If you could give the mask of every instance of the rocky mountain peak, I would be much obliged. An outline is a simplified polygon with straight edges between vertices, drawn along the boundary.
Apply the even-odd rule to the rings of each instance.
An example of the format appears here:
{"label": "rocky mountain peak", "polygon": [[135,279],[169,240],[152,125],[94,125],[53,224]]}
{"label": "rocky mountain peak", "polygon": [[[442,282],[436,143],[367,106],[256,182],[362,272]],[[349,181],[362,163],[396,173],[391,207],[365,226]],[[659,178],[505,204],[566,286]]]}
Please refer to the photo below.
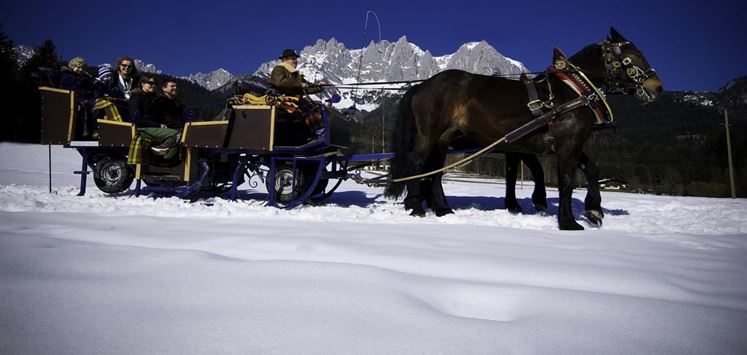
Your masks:
{"label": "rocky mountain peak", "polygon": [[[349,49],[342,43],[333,38],[327,41],[321,39],[300,51],[299,69],[310,82],[323,79],[332,84],[347,84],[359,82],[383,82],[426,79],[439,72],[448,69],[459,69],[478,74],[491,75],[517,74],[528,70],[524,65],[501,54],[485,41],[468,43],[459,47],[455,53],[434,57],[431,52],[409,42],[406,36],[402,36],[395,43],[384,40],[378,42],[370,41],[366,47],[358,49]],[[338,106],[350,106],[354,101],[358,105],[375,107],[375,103],[382,97],[391,95],[393,91],[367,89],[363,87],[358,90],[326,90],[330,96],[334,92],[341,94],[344,100]],[[273,60],[260,65],[253,75],[262,78],[268,78],[271,71],[279,60]]]}
{"label": "rocky mountain peak", "polygon": [[224,85],[232,79],[233,75],[222,67],[213,71],[206,73],[198,72],[182,78],[193,82],[209,90],[213,90],[219,88]]}

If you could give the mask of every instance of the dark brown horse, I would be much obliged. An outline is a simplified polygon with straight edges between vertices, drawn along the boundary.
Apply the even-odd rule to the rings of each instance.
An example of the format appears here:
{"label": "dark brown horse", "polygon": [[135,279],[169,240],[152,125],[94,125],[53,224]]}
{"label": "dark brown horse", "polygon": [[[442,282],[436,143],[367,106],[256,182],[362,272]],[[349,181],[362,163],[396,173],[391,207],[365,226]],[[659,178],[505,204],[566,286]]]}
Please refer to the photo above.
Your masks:
{"label": "dark brown horse", "polygon": [[[404,182],[395,180],[439,169],[444,166],[446,155],[453,141],[466,138],[483,146],[490,145],[533,119],[528,88],[522,81],[474,74],[456,70],[449,70],[440,73],[407,91],[400,102],[399,115],[394,132],[393,143],[395,156],[392,162],[392,179],[385,192],[387,196],[396,197],[402,194],[406,186],[405,208],[417,216],[425,215],[423,201],[439,216],[452,213],[444,194],[441,182],[442,172],[426,178]],[[515,140],[498,145],[496,149],[503,151],[536,154],[548,152],[557,155],[560,200],[558,215],[559,228],[565,230],[584,229],[576,221],[571,209],[573,186],[572,178],[576,168],[581,168],[590,184],[585,201],[587,215],[602,221],[602,213],[596,165],[583,152],[583,146],[590,136],[595,122],[612,117],[596,87],[608,92],[617,91],[636,95],[643,102],[654,101],[661,93],[663,85],[640,51],[613,28],[608,39],[602,43],[589,45],[567,60],[557,49],[553,66],[533,80],[538,96],[539,109],[544,109],[548,122]]]}

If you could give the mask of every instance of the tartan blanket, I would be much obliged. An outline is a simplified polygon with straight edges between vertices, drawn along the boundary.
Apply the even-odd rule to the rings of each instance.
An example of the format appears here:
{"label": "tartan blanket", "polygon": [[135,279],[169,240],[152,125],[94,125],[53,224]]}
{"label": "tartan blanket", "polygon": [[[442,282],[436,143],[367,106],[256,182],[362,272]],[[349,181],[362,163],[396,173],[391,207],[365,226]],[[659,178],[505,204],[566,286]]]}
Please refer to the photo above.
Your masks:
{"label": "tartan blanket", "polygon": [[100,98],[95,101],[93,110],[95,112],[100,110],[104,110],[105,115],[107,119],[113,121],[122,122],[123,120],[116,105],[110,100],[107,98]]}
{"label": "tartan blanket", "polygon": [[146,164],[150,162],[150,156],[147,152],[151,145],[151,141],[145,138],[141,134],[136,134],[133,138],[130,144],[128,155],[128,164],[134,165],[135,164]]}

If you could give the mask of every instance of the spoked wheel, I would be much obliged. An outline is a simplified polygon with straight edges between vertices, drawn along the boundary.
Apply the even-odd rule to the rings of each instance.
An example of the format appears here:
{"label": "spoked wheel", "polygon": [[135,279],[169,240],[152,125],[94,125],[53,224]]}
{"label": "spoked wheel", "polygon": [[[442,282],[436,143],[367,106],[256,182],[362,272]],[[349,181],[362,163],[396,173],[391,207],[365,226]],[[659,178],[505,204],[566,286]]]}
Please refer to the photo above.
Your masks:
{"label": "spoked wheel", "polygon": [[[271,202],[279,207],[286,208],[291,208],[302,203],[315,194],[322,193],[326,187],[327,179],[318,179],[316,186],[312,186],[319,168],[318,162],[310,161],[303,162],[297,162],[295,169],[292,163],[282,163],[277,166],[274,179],[268,179],[266,183],[267,188],[273,195]],[[274,182],[274,186],[270,185]]]}
{"label": "spoked wheel", "polygon": [[94,181],[97,187],[103,192],[113,194],[122,192],[128,189],[134,178],[134,174],[131,167],[123,157],[108,157],[102,158],[95,163],[94,170]]}
{"label": "spoked wheel", "polygon": [[[302,169],[294,169],[290,166],[285,164],[276,171],[274,179],[274,200],[277,205],[284,206],[300,196],[302,192],[302,187],[305,183]],[[273,187],[270,186],[270,180],[267,180],[267,186],[269,192]]]}

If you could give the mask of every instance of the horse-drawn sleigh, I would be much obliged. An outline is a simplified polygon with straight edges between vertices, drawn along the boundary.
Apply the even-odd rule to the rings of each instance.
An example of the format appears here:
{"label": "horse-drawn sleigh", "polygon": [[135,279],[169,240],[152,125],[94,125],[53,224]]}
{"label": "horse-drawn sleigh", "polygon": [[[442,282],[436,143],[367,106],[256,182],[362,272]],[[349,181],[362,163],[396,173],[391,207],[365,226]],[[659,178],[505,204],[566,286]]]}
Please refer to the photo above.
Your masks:
{"label": "horse-drawn sleigh", "polygon": [[266,184],[268,205],[291,208],[310,200],[327,198],[345,179],[353,177],[355,170],[373,159],[392,158],[392,168],[386,194],[395,197],[407,190],[404,207],[418,217],[425,214],[424,203],[440,216],[451,212],[441,185],[444,161],[451,147],[481,149],[475,156],[494,150],[508,154],[506,208],[519,208],[513,191],[519,159],[524,160],[532,171],[535,182],[533,201],[540,210],[546,207],[542,169],[534,154],[551,153],[557,155],[560,197],[558,220],[560,229],[582,229],[571,212],[572,175],[579,167],[587,178],[586,217],[599,226],[603,218],[596,166],[582,150],[596,123],[612,122],[612,113],[603,95],[612,92],[633,94],[643,102],[653,101],[662,91],[661,82],[640,51],[612,28],[608,40],[588,46],[568,59],[556,49],[552,67],[536,77],[512,80],[451,70],[440,73],[408,89],[402,100],[393,139],[394,153],[363,155],[343,155],[342,150],[350,143],[346,121],[331,114],[325,105],[319,104],[324,131],[309,142],[296,145],[278,145],[276,123],[277,108],[273,100],[261,105],[235,105],[220,120],[186,123],[180,140],[181,158],[179,164],[163,166],[155,162],[130,165],[127,161],[128,148],[137,131],[134,124],[98,119],[98,141],[75,141],[75,92],[42,87],[42,144],[64,144],[80,152],[82,159],[80,195],[85,193],[87,175],[92,172],[97,187],[107,193],[123,193],[136,180],[135,195],[145,188],[154,193],[168,193],[188,197],[202,193],[227,193],[233,199],[239,197],[238,186],[255,177]]}

